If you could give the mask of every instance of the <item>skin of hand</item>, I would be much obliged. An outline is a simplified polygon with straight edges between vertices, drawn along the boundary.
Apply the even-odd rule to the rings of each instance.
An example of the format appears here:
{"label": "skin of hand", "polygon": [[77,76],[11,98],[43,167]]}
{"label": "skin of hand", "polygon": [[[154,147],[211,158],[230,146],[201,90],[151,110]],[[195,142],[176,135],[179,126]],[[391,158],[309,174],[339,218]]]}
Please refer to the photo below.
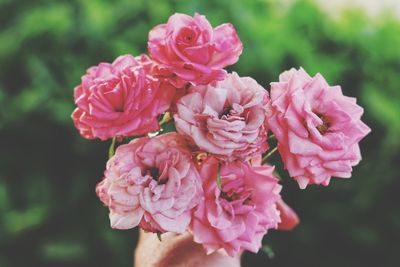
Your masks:
{"label": "skin of hand", "polygon": [[183,234],[166,233],[162,235],[162,241],[158,240],[157,235],[153,233],[147,233],[140,229],[139,237],[139,241],[134,254],[134,267],[216,267],[240,267],[240,254],[233,258],[218,251],[208,255],[205,252],[203,248],[200,244],[194,243],[192,235],[187,232]]}

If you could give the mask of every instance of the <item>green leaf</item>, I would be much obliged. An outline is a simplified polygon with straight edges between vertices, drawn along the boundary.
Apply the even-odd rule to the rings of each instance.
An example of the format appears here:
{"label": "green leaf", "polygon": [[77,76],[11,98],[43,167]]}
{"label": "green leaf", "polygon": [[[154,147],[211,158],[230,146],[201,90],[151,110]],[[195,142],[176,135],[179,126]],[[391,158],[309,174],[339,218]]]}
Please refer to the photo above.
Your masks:
{"label": "green leaf", "polygon": [[275,256],[275,254],[271,247],[267,245],[266,245],[262,247],[262,251],[266,254],[269,259],[273,259]]}
{"label": "green leaf", "polygon": [[115,147],[116,137],[113,137],[111,144],[109,148],[108,154],[109,160],[115,153]]}
{"label": "green leaf", "polygon": [[19,210],[11,210],[7,212],[2,215],[3,219],[4,228],[8,233],[15,234],[20,234],[24,231],[42,225],[48,217],[48,209],[46,206],[37,204],[33,206],[26,210],[21,211]]}
{"label": "green leaf", "polygon": [[175,125],[173,120],[171,120],[168,122],[163,124],[161,129],[162,133],[175,132],[176,132],[176,130]]}
{"label": "green leaf", "polygon": [[170,121],[171,121],[172,117],[171,119],[171,115],[170,112],[165,112],[162,118],[159,122],[159,124],[160,126]]}
{"label": "green leaf", "polygon": [[55,261],[78,260],[82,260],[85,256],[86,253],[88,253],[87,248],[83,242],[66,240],[52,240],[48,241],[42,245],[41,252],[43,257],[48,260]]}
{"label": "green leaf", "polygon": [[157,232],[156,234],[159,241],[161,242],[162,241],[161,234],[162,233]]}

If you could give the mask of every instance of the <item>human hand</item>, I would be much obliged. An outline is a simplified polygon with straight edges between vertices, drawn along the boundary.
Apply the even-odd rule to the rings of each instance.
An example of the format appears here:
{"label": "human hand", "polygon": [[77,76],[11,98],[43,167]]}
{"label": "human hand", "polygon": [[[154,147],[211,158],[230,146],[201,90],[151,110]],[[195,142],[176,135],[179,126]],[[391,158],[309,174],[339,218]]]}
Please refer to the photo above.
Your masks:
{"label": "human hand", "polygon": [[155,233],[147,233],[140,229],[139,240],[135,253],[135,258],[134,267],[215,267],[240,267],[240,255],[233,258],[218,251],[209,255],[207,255],[200,244],[194,243],[192,235],[188,232],[179,235],[174,233],[166,233],[162,235],[162,241],[159,241]]}

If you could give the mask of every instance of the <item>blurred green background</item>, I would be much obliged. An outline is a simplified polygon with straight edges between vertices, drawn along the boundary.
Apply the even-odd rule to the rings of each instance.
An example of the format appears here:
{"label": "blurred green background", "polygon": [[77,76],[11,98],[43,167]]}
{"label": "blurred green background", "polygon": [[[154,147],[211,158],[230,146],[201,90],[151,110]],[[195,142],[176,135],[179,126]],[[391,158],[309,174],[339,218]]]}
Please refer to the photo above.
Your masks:
{"label": "blurred green background", "polygon": [[108,211],[97,198],[94,191],[96,183],[101,179],[107,156],[107,142],[83,140],[74,128],[70,116],[73,109],[73,90],[88,67],[103,61],[110,62],[120,54],[129,53],[135,55],[146,51],[147,34],[152,27],[165,21],[174,12],[193,13],[197,11],[207,16],[214,26],[231,21],[236,27],[245,47],[239,62],[229,69],[253,77],[268,89],[268,82],[277,80],[280,72],[291,67],[303,66],[310,74],[321,72],[331,84],[341,84],[346,95],[358,97],[359,102],[365,109],[364,121],[372,128],[372,132],[361,144],[364,161],[355,168],[352,179],[334,179],[329,187],[312,186],[302,192],[293,181],[285,178],[283,196],[301,217],[301,223],[294,232],[271,231],[264,239],[264,243],[273,249],[275,257],[270,260],[264,252],[244,255],[244,266],[342,266],[399,266],[400,218],[400,22],[388,14],[371,19],[361,11],[347,10],[332,18],[310,1],[295,1],[292,5],[278,1],[256,0],[252,1],[226,0],[198,1],[122,0],[116,1],[94,0],[18,0],[0,0],[0,267],[35,266],[132,266],[132,251],[136,245],[137,230],[125,231],[112,230],[109,226]]}

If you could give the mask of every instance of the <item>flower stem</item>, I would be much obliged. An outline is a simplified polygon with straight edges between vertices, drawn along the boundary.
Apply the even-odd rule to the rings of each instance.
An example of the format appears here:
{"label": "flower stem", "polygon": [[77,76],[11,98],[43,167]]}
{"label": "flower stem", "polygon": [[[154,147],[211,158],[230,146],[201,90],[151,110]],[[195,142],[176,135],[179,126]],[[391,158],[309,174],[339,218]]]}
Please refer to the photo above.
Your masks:
{"label": "flower stem", "polygon": [[109,159],[115,154],[115,149],[116,137],[113,137],[108,151],[108,155]]}
{"label": "flower stem", "polygon": [[274,148],[267,154],[262,158],[262,163],[266,163],[266,161],[279,149],[276,147]]}
{"label": "flower stem", "polygon": [[222,191],[221,177],[220,172],[221,167],[219,163],[218,164],[218,171],[216,181],[217,186],[220,191]]}

